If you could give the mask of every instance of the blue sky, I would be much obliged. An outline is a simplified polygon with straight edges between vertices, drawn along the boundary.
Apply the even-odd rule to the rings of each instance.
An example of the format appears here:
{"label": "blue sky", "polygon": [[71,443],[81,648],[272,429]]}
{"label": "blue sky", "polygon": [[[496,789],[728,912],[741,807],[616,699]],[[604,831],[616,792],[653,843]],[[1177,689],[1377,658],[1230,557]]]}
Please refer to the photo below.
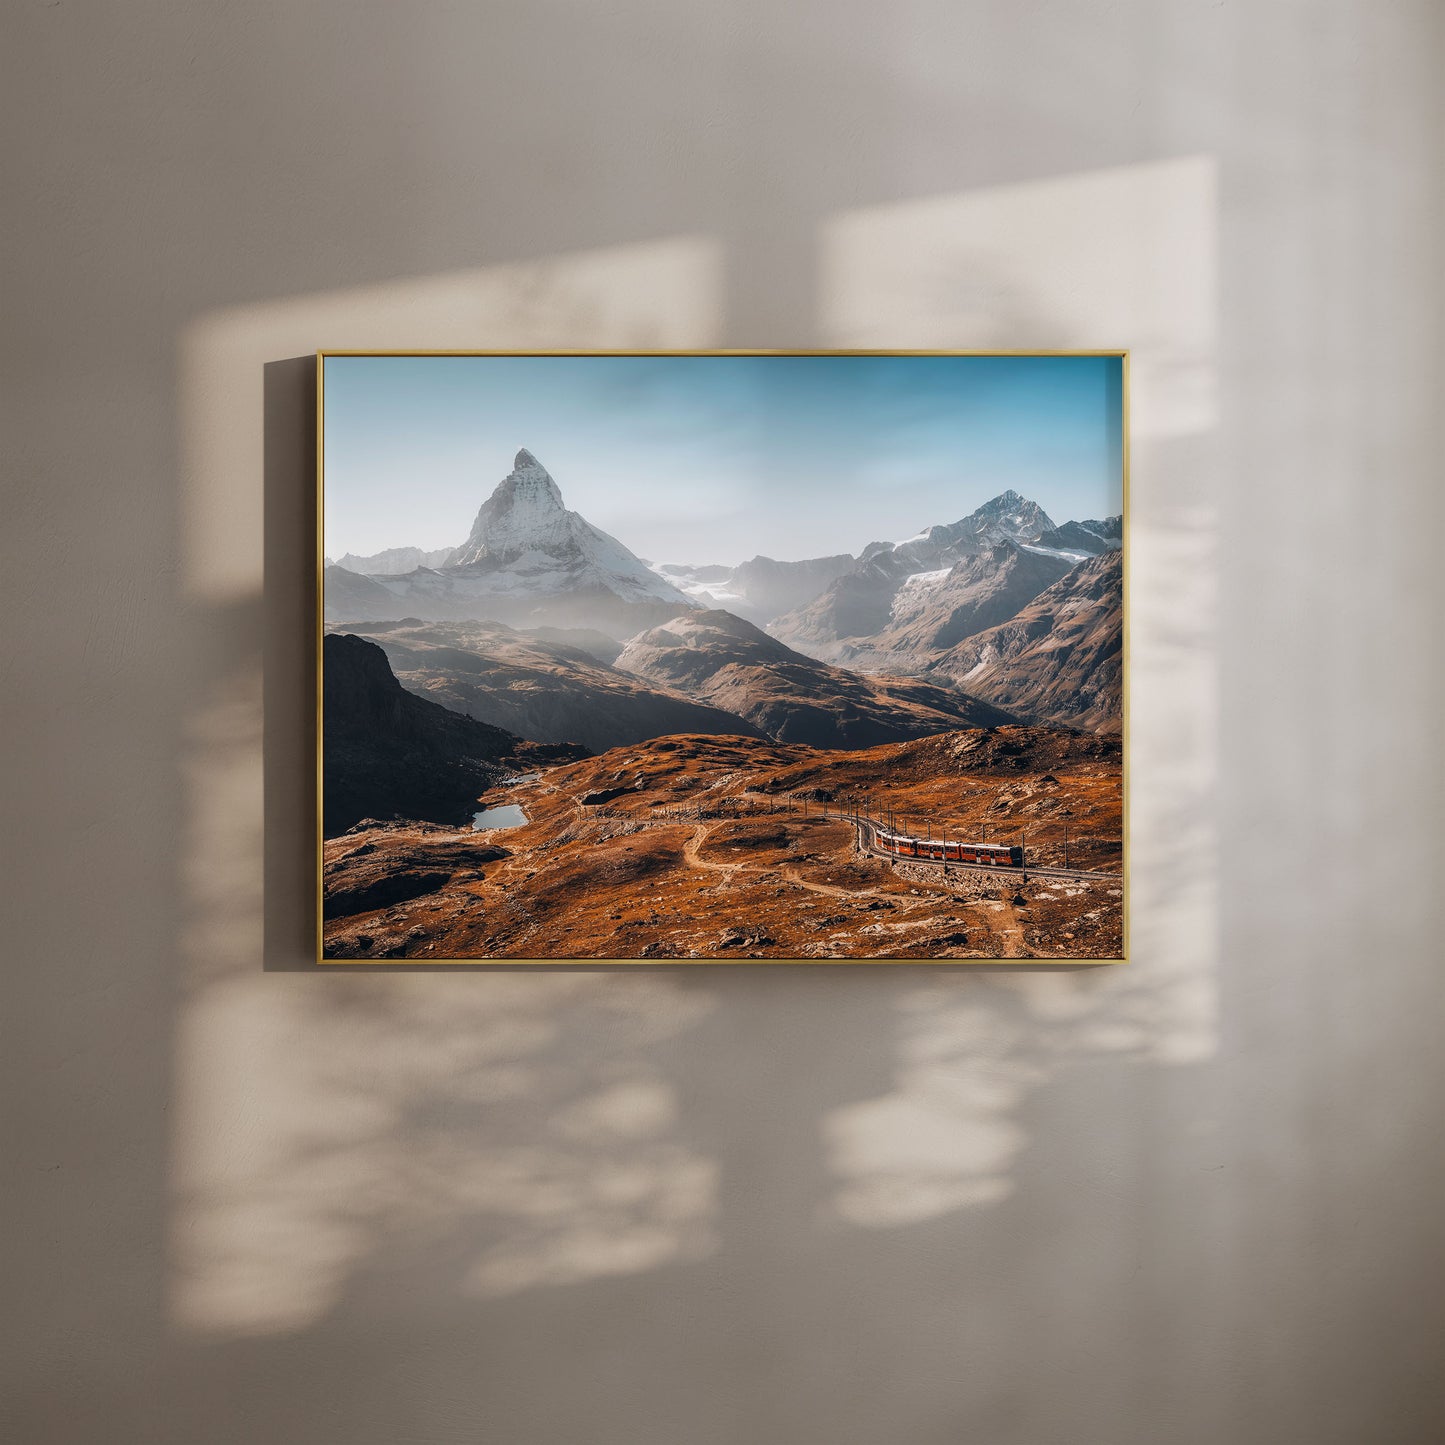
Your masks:
{"label": "blue sky", "polygon": [[525,446],[552,472],[568,506],[652,562],[735,563],[760,553],[785,560],[860,550],[871,540],[901,540],[931,525],[955,521],[1010,486],[1038,503],[1058,522],[1117,514],[1121,510],[1120,361],[1115,357],[332,357],[325,364],[326,554],[369,554],[391,546],[443,547],[463,542],[479,508]]}

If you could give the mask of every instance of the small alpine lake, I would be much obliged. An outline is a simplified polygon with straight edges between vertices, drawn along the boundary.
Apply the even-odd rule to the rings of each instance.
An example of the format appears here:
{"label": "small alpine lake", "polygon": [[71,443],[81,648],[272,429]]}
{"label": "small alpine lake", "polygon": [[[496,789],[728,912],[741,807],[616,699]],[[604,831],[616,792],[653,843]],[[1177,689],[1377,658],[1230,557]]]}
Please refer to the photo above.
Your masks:
{"label": "small alpine lake", "polygon": [[472,826],[474,831],[484,831],[508,829],[524,826],[529,821],[522,807],[516,804],[508,804],[487,809],[474,814]]}

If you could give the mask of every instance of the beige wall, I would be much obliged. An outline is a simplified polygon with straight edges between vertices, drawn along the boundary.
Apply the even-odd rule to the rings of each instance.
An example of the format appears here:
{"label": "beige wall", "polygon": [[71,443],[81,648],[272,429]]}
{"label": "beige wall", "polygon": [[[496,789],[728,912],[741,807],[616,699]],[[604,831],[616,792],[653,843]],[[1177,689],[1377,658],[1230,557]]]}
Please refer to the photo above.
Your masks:
{"label": "beige wall", "polygon": [[[1440,11],[1432,2],[1066,3],[585,3],[7,3],[4,8],[4,820],[4,1438],[15,1442],[615,1445],[1356,1445],[1445,1439],[1439,1368],[1444,1311],[1438,745],[1441,508]],[[305,967],[308,363],[316,346],[859,344],[1133,346],[1136,356],[1134,796],[1136,963],[1117,971],[736,970],[316,974]]]}

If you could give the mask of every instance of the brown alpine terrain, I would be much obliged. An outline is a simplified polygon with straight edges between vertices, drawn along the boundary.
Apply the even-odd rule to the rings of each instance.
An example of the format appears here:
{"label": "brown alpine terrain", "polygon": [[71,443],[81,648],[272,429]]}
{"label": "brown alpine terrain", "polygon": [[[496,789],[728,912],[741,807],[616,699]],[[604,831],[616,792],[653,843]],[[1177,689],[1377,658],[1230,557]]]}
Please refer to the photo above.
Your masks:
{"label": "brown alpine terrain", "polygon": [[345,623],[347,630],[368,637],[383,649],[399,682],[409,691],[469,717],[535,742],[576,743],[593,752],[675,732],[762,735],[742,718],[645,681],[567,643],[524,634],[503,624],[486,622],[422,622],[410,618],[396,623]]}
{"label": "brown alpine terrain", "polygon": [[955,688],[904,678],[868,677],[824,664],[795,651],[729,611],[690,612],[633,637],[618,658],[617,667],[736,715],[772,739],[826,748],[867,748],[960,727],[992,726],[1014,720],[1007,712]]}
{"label": "brown alpine terrain", "polygon": [[1122,725],[1122,673],[1123,617],[1122,552],[1114,549],[1077,566],[1003,624],[971,636],[943,654],[933,665],[929,676],[945,677],[1024,716],[1098,730],[1119,730]]}
{"label": "brown alpine terrain", "polygon": [[348,634],[329,634],[323,641],[324,708],[323,833],[332,836],[365,818],[399,817],[447,823],[468,822],[477,794],[509,775],[586,755],[586,749],[574,746],[550,747],[526,741],[506,731],[480,723],[404,691],[393,675],[383,651],[370,641]]}
{"label": "brown alpine terrain", "polygon": [[[324,844],[324,951],[326,958],[497,959],[781,959],[1118,957],[1122,948],[1120,743],[1117,737],[1034,727],[1010,726],[943,733],[862,751],[827,751],[748,738],[689,735],[658,739],[552,768],[481,796],[486,806],[517,805],[526,825],[488,833],[416,823],[367,821]],[[1068,866],[1099,874],[1097,878],[888,861],[859,850],[851,809],[887,810],[920,834],[1023,844],[1032,868]]]}

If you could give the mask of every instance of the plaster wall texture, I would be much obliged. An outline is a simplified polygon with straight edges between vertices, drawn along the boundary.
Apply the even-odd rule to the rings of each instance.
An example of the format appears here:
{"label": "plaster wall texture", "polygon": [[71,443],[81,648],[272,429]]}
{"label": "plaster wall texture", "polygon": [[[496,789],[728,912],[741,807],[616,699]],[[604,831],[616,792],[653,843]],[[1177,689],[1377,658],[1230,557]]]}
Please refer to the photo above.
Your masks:
{"label": "plaster wall texture", "polygon": [[[1440,1152],[1441,600],[1441,10],[1429,1],[1031,3],[447,3],[6,3],[3,59],[4,679],[3,1329],[0,1435],[13,1442],[604,1445],[1085,1445],[1421,1445],[1444,1438],[1445,1170]],[[307,964],[311,362],[316,347],[577,346],[1131,346],[1134,350],[1134,963],[1112,970],[318,971]]]}

